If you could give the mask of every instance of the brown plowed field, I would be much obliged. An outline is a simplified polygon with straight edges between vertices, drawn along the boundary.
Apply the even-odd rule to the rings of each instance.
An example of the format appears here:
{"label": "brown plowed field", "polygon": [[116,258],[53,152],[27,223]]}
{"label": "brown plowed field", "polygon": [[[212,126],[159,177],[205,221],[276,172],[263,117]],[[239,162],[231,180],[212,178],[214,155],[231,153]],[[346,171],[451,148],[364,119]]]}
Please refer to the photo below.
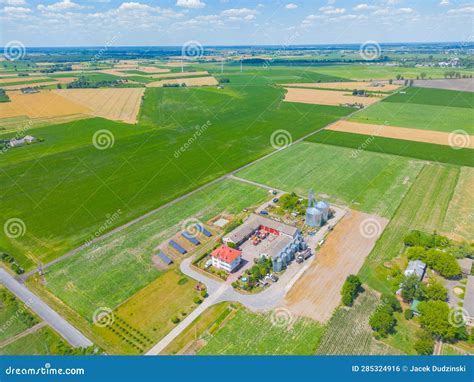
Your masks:
{"label": "brown plowed field", "polygon": [[291,102],[305,103],[309,104],[330,105],[336,106],[348,104],[361,104],[365,106],[375,103],[382,99],[381,97],[364,97],[352,96],[352,93],[340,91],[296,88],[284,88],[288,91],[285,95],[284,101]]}
{"label": "brown plowed field", "polygon": [[[286,297],[285,305],[294,315],[312,318],[321,322],[326,322],[331,316],[335,308],[339,305],[341,298],[341,288],[348,275],[357,274],[378,238],[382,233],[388,221],[383,218],[374,215],[370,215],[352,210],[348,212],[329,234],[326,241],[323,245],[310,266],[289,292]],[[367,234],[365,238],[361,233],[361,227],[367,226],[366,232],[370,233],[369,224],[377,227],[374,234]]]}
{"label": "brown plowed field", "polygon": [[203,86],[218,85],[218,81],[213,77],[208,76],[208,77],[185,78],[175,79],[162,80],[149,83],[145,86],[150,87],[161,87],[165,84],[180,84],[184,83],[188,86]]}

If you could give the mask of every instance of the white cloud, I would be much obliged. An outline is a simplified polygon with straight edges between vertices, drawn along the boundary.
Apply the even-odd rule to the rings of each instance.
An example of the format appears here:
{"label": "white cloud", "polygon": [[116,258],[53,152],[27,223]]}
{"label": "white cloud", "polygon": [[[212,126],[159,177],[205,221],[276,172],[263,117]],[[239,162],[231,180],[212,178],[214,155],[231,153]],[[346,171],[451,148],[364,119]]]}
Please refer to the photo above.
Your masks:
{"label": "white cloud", "polygon": [[441,0],[439,4],[441,6],[447,6],[451,5],[450,0]]}
{"label": "white cloud", "polygon": [[346,12],[345,8],[336,8],[332,6],[326,6],[319,8],[319,12],[320,11],[325,14],[329,15],[336,14],[342,14]]}
{"label": "white cloud", "polygon": [[356,5],[358,6],[353,7],[353,10],[358,11],[371,10],[377,8],[374,6],[363,3],[361,4]]}
{"label": "white cloud", "polygon": [[127,2],[121,4],[118,9],[119,11],[136,10],[150,10],[152,9],[149,5],[136,2]]}
{"label": "white cloud", "polygon": [[26,1],[24,0],[1,0],[0,3],[11,6],[16,6],[25,5],[26,3]]}
{"label": "white cloud", "polygon": [[176,5],[176,6],[186,8],[197,9],[205,7],[206,4],[200,0],[177,0]]}
{"label": "white cloud", "polygon": [[258,12],[255,10],[250,9],[246,8],[237,8],[239,9],[233,8],[235,9],[228,9],[221,12],[222,16],[239,18],[243,18],[250,15],[256,15]]}
{"label": "white cloud", "polygon": [[39,4],[37,7],[39,10],[44,11],[59,12],[67,10],[77,9],[81,9],[85,8],[85,7],[73,2],[70,0],[64,0],[57,3],[54,3],[50,5],[45,5]]}
{"label": "white cloud", "polygon": [[474,6],[467,6],[465,7],[464,7],[456,9],[452,9],[447,12],[450,14],[467,14],[474,13]]}
{"label": "white cloud", "polygon": [[297,9],[298,7],[298,5],[294,3],[290,3],[286,4],[285,8],[289,10]]}
{"label": "white cloud", "polygon": [[24,7],[14,7],[8,6],[3,8],[3,12],[7,14],[21,14],[30,13],[31,11],[31,9]]}

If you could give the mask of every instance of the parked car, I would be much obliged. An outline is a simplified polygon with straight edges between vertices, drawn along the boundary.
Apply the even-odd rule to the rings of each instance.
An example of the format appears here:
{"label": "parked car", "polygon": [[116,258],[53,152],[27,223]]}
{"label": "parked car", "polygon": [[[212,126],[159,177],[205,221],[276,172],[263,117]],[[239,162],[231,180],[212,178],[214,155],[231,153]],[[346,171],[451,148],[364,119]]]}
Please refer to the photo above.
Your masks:
{"label": "parked car", "polygon": [[272,202],[274,203],[278,203],[279,199],[277,198],[273,198]]}
{"label": "parked car", "polygon": [[263,210],[259,212],[261,213],[259,214],[264,215],[269,215],[269,213],[267,211]]}
{"label": "parked car", "polygon": [[300,264],[300,263],[304,262],[304,257],[302,255],[298,255],[300,256],[297,256],[296,261],[296,263]]}
{"label": "parked car", "polygon": [[275,275],[273,273],[272,275],[271,273],[270,278],[272,281],[273,282],[277,282],[279,278]]}

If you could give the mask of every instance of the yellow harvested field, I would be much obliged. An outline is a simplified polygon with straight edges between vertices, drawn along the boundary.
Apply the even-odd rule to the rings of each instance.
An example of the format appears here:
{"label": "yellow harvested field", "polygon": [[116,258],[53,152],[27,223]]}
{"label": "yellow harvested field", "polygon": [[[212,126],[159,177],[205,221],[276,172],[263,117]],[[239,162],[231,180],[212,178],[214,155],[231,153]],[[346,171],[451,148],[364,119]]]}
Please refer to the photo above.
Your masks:
{"label": "yellow harvested field", "polygon": [[0,114],[2,118],[8,118],[24,116],[32,119],[39,118],[52,118],[62,116],[78,114],[88,114],[92,111],[84,106],[80,105],[53,92],[48,91],[31,94],[23,94],[20,92],[6,92],[11,102],[0,103]]}
{"label": "yellow harvested field", "polygon": [[207,86],[218,85],[218,81],[213,77],[209,76],[207,77],[186,78],[178,79],[174,79],[162,80],[149,83],[145,86],[150,87],[161,87],[165,84],[185,84],[189,87],[196,86]]}
{"label": "yellow harvested field", "polygon": [[137,70],[144,72],[153,74],[156,73],[166,73],[170,72],[170,69],[166,69],[154,67],[144,66],[138,66]]}
{"label": "yellow harvested field", "polygon": [[179,61],[171,61],[169,62],[164,64],[161,66],[174,67],[181,67],[183,64],[184,66],[188,65],[188,63]]}
{"label": "yellow harvested field", "polygon": [[145,88],[117,88],[115,89],[65,89],[53,90],[54,93],[63,97],[90,110],[88,114],[113,120],[122,121],[128,123],[136,123],[138,114]]}
{"label": "yellow harvested field", "polygon": [[[397,127],[393,126],[367,124],[345,121],[346,120],[341,120],[331,125],[326,129],[330,130],[374,136],[377,136],[405,140],[445,145],[450,145],[450,133],[418,129]],[[466,148],[474,148],[474,136],[470,136],[466,143],[467,144]]]}
{"label": "yellow harvested field", "polygon": [[[326,241],[306,271],[297,281],[286,297],[285,306],[296,316],[308,317],[324,323],[331,317],[334,310],[339,304],[341,299],[341,288],[346,278],[351,274],[357,274],[387,224],[388,220],[374,215],[370,215],[352,210],[348,212],[329,234]],[[369,225],[376,228],[373,231],[369,230]],[[367,232],[366,236],[361,234]]]}
{"label": "yellow harvested field", "polygon": [[181,77],[203,76],[207,76],[210,74],[206,71],[200,71],[196,72],[186,72],[176,73],[160,74],[152,75],[149,77],[155,78]]}
{"label": "yellow harvested field", "polygon": [[361,81],[357,82],[340,82],[318,83],[295,83],[282,85],[289,87],[315,88],[326,89],[351,90],[361,90],[379,92],[391,92],[400,88],[400,85],[385,83],[381,81],[376,81],[364,82]]}
{"label": "yellow harvested field", "polygon": [[18,77],[4,78],[0,79],[0,85],[11,83],[20,82],[34,81],[41,80],[50,80],[52,79],[50,77],[42,76],[33,77],[27,76],[25,77]]}
{"label": "yellow harvested field", "polygon": [[348,105],[357,104],[361,104],[365,106],[370,105],[379,101],[382,97],[363,97],[353,96],[352,93],[339,91],[323,90],[314,89],[294,88],[284,88],[288,91],[285,95],[284,101],[310,104],[329,105],[336,106],[350,104]]}

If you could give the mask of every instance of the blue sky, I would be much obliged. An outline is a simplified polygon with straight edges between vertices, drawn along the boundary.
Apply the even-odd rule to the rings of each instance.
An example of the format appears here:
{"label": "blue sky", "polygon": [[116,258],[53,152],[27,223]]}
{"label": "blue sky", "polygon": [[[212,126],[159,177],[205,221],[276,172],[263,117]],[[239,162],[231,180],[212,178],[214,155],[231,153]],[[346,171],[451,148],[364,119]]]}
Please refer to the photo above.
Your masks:
{"label": "blue sky", "polygon": [[4,45],[13,40],[18,40],[27,46],[177,45],[181,45],[190,40],[197,40],[203,45],[296,44],[358,43],[370,40],[384,42],[473,41],[474,3],[460,0],[272,0],[265,1],[233,0],[6,0],[0,0],[0,43]]}

